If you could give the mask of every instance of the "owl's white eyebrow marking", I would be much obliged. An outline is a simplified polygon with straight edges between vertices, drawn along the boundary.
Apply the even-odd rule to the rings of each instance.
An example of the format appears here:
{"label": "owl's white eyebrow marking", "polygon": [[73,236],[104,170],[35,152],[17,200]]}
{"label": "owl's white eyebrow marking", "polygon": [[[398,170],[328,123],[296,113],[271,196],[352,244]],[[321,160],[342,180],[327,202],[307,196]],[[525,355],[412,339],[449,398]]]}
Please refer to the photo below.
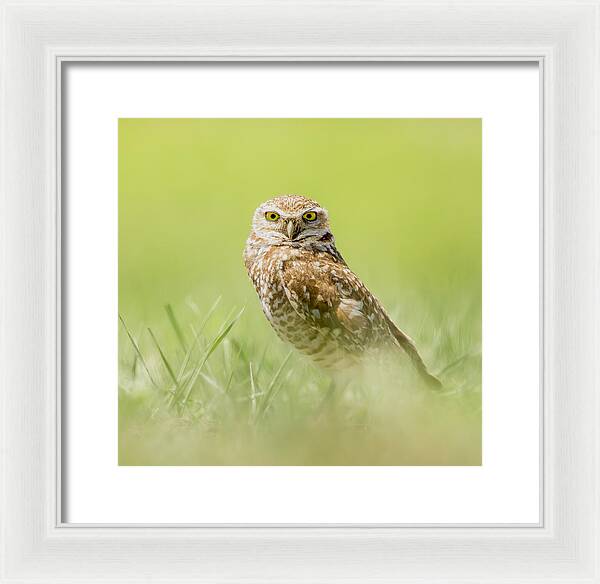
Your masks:
{"label": "owl's white eyebrow marking", "polygon": [[302,211],[302,214],[304,214],[308,212],[313,211],[317,213],[321,213],[323,212],[323,208],[318,206],[315,206],[311,207]]}

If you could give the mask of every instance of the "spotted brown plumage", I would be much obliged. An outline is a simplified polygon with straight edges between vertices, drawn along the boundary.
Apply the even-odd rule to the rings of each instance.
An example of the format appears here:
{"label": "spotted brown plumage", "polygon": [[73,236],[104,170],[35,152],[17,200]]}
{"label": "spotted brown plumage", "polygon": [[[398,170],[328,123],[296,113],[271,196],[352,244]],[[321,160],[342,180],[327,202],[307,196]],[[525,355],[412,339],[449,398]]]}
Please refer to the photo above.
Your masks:
{"label": "spotted brown plumage", "polygon": [[439,381],[429,373],[412,340],[395,325],[378,300],[350,269],[335,246],[335,239],[330,229],[327,211],[315,201],[299,195],[282,195],[269,200],[258,207],[254,214],[252,228],[244,253],[244,261],[249,275],[258,294],[265,315],[279,336],[320,365],[329,369],[345,368],[360,361],[368,352],[383,349],[400,348],[406,352],[423,378],[432,386],[439,386]]}

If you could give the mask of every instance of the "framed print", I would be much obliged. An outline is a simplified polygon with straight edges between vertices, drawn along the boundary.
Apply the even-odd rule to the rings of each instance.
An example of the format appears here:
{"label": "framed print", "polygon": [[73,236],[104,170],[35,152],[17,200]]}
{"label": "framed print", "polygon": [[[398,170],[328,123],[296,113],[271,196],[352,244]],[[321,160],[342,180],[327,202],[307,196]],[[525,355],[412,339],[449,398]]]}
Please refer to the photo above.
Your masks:
{"label": "framed print", "polygon": [[[540,518],[539,272],[539,199],[527,195],[539,190],[539,67],[528,64],[500,65],[303,63],[297,68],[270,63],[158,66],[119,64],[96,66],[76,63],[62,68],[62,93],[73,108],[64,114],[62,144],[74,161],[62,175],[70,224],[62,230],[70,244],[62,258],[63,294],[86,301],[73,304],[62,335],[64,348],[74,356],[64,367],[63,424],[69,439],[64,441],[62,482],[70,496],[60,502],[67,523],[116,522],[282,524],[537,524]],[[312,194],[329,214],[331,233],[348,269],[378,277],[374,294],[369,278],[358,280],[347,301],[364,286],[409,334],[427,373],[421,375],[401,346],[392,346],[391,365],[364,350],[363,368],[347,362],[321,366],[272,327],[241,257],[255,229],[251,224],[267,187]],[[191,508],[147,504],[165,491],[180,491],[182,503],[211,488],[215,492]],[[356,250],[344,250],[334,215],[347,216]],[[447,486],[435,503],[410,495],[441,482]],[[256,84],[243,103],[226,97],[252,80]],[[240,480],[257,505],[234,504]],[[272,88],[283,83],[306,89],[281,98]],[[315,330],[310,322],[293,330],[301,344]],[[501,378],[508,359],[522,382]],[[185,98],[167,104],[158,84]],[[257,225],[260,232],[282,229],[277,220]],[[90,185],[89,173],[98,166],[108,170]],[[368,495],[377,505],[355,506],[354,499]],[[452,80],[442,106],[434,94]],[[90,352],[89,331],[105,340]],[[88,372],[99,359],[106,363],[90,381]],[[512,235],[508,246],[502,226],[510,220]],[[488,505],[493,494],[506,500],[506,505]],[[98,505],[99,495],[111,492],[108,506]],[[229,235],[215,216],[235,225]],[[443,387],[432,387],[427,375],[436,375]],[[512,322],[520,321],[520,337],[514,339]],[[263,485],[276,484],[281,500]],[[482,153],[495,151],[501,166]],[[507,176],[504,165],[523,169]],[[371,88],[363,93],[352,89],[362,83]],[[388,225],[378,210],[390,209]],[[517,275],[520,287],[505,286]],[[372,101],[372,90],[388,99]],[[354,268],[349,252],[363,263]],[[491,379],[482,392],[481,375]],[[276,200],[298,201],[290,194]]]}
{"label": "framed print", "polygon": [[398,2],[293,4],[139,3],[122,4],[2,4],[2,257],[6,275],[2,287],[2,581],[184,581],[510,581],[598,582],[598,336],[597,274],[598,2],[455,5]]}

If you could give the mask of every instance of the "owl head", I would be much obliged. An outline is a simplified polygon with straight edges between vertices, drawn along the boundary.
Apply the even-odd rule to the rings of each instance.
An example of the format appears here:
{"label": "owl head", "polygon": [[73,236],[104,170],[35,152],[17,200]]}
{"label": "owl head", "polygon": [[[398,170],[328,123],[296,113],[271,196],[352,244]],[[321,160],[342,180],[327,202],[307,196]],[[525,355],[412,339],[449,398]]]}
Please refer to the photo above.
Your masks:
{"label": "owl head", "polygon": [[261,204],[256,210],[253,217],[252,230],[253,235],[271,244],[300,246],[320,241],[334,241],[330,229],[327,211],[315,201],[300,195],[289,194],[277,196]]}

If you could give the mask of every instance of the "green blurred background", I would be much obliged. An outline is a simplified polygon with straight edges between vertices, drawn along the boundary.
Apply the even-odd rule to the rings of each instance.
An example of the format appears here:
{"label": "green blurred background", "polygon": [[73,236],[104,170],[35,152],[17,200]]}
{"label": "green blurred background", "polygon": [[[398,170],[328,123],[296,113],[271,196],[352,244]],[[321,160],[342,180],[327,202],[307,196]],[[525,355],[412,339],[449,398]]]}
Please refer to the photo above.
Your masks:
{"label": "green blurred background", "polygon": [[[328,209],[337,246],[349,264],[407,332],[416,339],[433,370],[439,372],[452,361],[481,351],[481,119],[120,119],[119,124],[119,310],[134,335],[143,336],[147,326],[160,327],[165,320],[165,304],[170,303],[184,322],[202,313],[220,296],[224,315],[230,308],[247,306],[243,317],[235,326],[236,340],[256,347],[274,347],[275,354],[286,354],[263,316],[241,259],[253,212],[260,203],[278,193],[307,194]],[[121,374],[120,424],[122,444],[130,420],[139,420],[140,397],[134,408],[132,398],[141,385]],[[171,358],[177,359],[176,335],[165,327],[161,338]],[[127,337],[120,335],[120,363],[126,370],[133,355]],[[128,455],[120,444],[121,463],[148,464],[145,456]],[[202,464],[201,457],[188,462]]]}

